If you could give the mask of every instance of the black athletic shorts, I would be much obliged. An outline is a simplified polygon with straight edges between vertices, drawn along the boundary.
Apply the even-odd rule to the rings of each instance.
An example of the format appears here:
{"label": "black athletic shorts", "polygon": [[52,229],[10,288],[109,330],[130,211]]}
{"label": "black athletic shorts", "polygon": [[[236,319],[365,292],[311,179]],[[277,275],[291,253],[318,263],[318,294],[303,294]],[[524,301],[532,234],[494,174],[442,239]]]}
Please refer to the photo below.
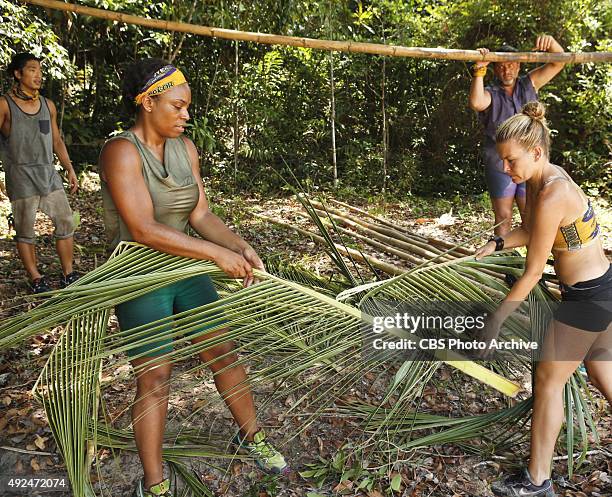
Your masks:
{"label": "black athletic shorts", "polygon": [[560,322],[579,329],[592,332],[604,332],[612,322],[612,264],[604,275],[594,279],[580,282],[573,285],[561,284],[561,290],[562,300],[554,315],[555,319]]}

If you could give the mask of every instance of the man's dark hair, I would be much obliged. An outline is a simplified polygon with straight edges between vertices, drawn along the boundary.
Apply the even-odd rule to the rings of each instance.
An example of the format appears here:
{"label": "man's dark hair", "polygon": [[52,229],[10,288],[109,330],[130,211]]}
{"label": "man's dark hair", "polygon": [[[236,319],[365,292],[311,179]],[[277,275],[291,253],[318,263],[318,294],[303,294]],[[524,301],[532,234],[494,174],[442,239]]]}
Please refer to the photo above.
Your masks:
{"label": "man's dark hair", "polygon": [[14,71],[23,69],[29,61],[33,61],[32,60],[40,62],[41,59],[37,57],[31,53],[27,52],[23,52],[15,55],[12,59],[7,69],[8,74],[14,78],[15,82],[18,82],[18,80],[15,76]]}
{"label": "man's dark hair", "polygon": [[504,43],[495,51],[499,52],[508,53],[512,53],[519,52],[519,50],[512,46]]}
{"label": "man's dark hair", "polygon": [[136,61],[126,66],[123,79],[122,97],[125,108],[131,114],[135,114],[137,110],[135,99],[149,79],[160,69],[170,63],[162,59],[150,58]]}

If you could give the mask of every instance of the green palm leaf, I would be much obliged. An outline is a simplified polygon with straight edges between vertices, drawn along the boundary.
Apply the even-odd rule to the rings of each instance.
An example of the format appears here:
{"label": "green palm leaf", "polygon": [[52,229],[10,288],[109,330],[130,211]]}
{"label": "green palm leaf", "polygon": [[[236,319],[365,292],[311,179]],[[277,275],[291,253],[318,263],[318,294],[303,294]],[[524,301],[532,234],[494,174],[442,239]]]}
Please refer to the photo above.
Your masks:
{"label": "green palm leaf", "polygon": [[[478,299],[493,305],[488,289],[499,292],[492,279],[481,278],[479,266],[509,268],[505,265],[462,260],[425,267],[368,289],[358,307],[336,300],[330,296],[270,274],[258,272],[259,284],[243,289],[212,263],[170,256],[136,244],[121,244],[109,261],[66,289],[56,293],[30,313],[10,319],[0,326],[0,351],[50,327],[68,323],[34,389],[45,407],[55,437],[66,462],[76,497],[90,495],[89,468],[97,444],[132,448],[129,432],[118,445],[110,429],[96,423],[99,398],[98,379],[106,358],[136,346],[149,344],[157,339],[150,334],[171,324],[176,348],[165,357],[175,362],[184,362],[195,354],[230,339],[236,341],[241,363],[252,365],[249,379],[250,385],[284,385],[268,396],[263,405],[291,393],[297,397],[288,414],[302,416],[301,427],[294,432],[293,437],[327,412],[341,412],[336,401],[353,388],[370,371],[384,378],[390,367],[361,354],[363,324],[372,324],[372,316],[364,311],[373,298],[383,295],[406,299],[421,297]],[[384,400],[398,399],[391,409],[383,408],[384,402],[367,410],[364,420],[364,440],[380,438],[409,447],[463,440],[479,436],[486,427],[522,416],[529,407],[523,407],[448,424],[434,419],[429,424],[417,422],[416,399],[440,364],[421,362],[403,364],[391,379]],[[222,300],[133,330],[105,335],[106,325],[111,307],[153,290],[199,274],[209,274],[219,287]],[[169,461],[176,462],[178,457],[219,455],[232,456],[214,442],[210,451],[204,438],[189,442],[186,430],[163,455]],[[449,364],[508,393],[516,393],[516,386],[490,370],[468,361],[448,360]],[[230,331],[222,337],[207,338],[193,345],[191,338],[204,336],[211,330],[229,327]],[[411,431],[421,429],[441,429],[436,433],[414,438]],[[226,395],[242,395],[244,384]],[[199,364],[186,372],[185,377],[207,365]],[[517,334],[525,333],[519,322],[515,326]],[[399,330],[390,330],[391,335],[402,335]]]}

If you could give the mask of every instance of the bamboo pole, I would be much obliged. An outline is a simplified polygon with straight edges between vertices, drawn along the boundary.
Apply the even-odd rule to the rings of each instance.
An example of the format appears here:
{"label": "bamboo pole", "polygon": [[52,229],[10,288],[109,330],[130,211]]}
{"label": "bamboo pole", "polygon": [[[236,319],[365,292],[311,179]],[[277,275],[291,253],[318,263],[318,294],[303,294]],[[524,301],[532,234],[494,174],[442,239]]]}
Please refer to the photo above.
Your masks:
{"label": "bamboo pole", "polygon": [[[434,248],[438,252],[430,252],[412,244],[372,231],[356,223],[351,223],[350,220],[343,220],[338,216],[315,209],[315,211],[320,217],[330,215],[334,221],[353,227],[357,231],[361,231],[371,236],[374,240],[367,237],[362,234],[350,231],[336,225],[336,229],[349,236],[359,239],[368,244],[376,248],[387,252],[415,264],[420,265],[431,259],[439,257],[443,252]],[[491,270],[484,268],[480,268],[479,271],[492,277],[503,280],[504,276]],[[440,261],[450,261],[459,257],[450,253],[440,258]],[[404,250],[401,251],[390,247],[391,244]],[[405,252],[407,250],[413,253]],[[469,257],[474,254],[468,254]],[[460,256],[465,258],[465,255]],[[427,247],[431,249],[434,247]]]}
{"label": "bamboo pole", "polygon": [[[337,244],[333,244],[339,252],[360,262],[367,263],[373,267],[382,271],[391,276],[396,276],[408,272],[408,270],[385,262],[371,256],[367,256],[359,251]],[[316,234],[298,227],[261,214],[255,213],[254,215],[259,218],[268,221],[284,228],[291,229],[299,233],[309,237],[313,240],[320,243],[325,246],[328,246],[327,241],[322,237]],[[484,284],[479,280],[468,274],[464,274],[465,277],[471,280],[473,284],[501,300],[505,297],[505,294]],[[390,251],[380,243],[378,248],[389,252],[405,260],[409,260],[410,254],[401,254]],[[488,273],[493,276],[503,279],[503,277],[491,271],[480,269],[480,271]],[[419,264],[423,263],[424,259],[415,258],[414,263]],[[372,241],[371,245],[376,247],[376,242]],[[353,232],[349,235],[355,235]],[[341,228],[339,230],[346,231]]]}
{"label": "bamboo pole", "polygon": [[372,214],[367,211],[354,206],[344,202],[334,199],[330,199],[330,202],[345,208],[351,211],[361,214],[374,220],[390,228],[396,227],[391,222],[384,218],[376,216]]}
{"label": "bamboo pole", "polygon": [[[367,262],[373,267],[393,276],[404,274],[407,270],[382,261],[376,258],[362,254],[359,251],[336,244],[334,245],[338,251],[353,258],[361,262]],[[264,215],[256,213],[253,213],[254,216],[285,228],[291,229],[299,233],[309,237],[313,240],[327,246],[328,244],[324,238],[316,234],[298,227]]]}
{"label": "bamboo pole", "polygon": [[[388,246],[392,245],[405,251],[412,252],[412,259],[418,259],[418,263],[423,263],[423,258],[428,259],[440,255],[441,251],[434,249],[436,251],[431,251],[404,241],[378,232],[361,225],[356,222],[331,213],[328,213],[315,209],[315,212],[321,217],[331,216],[334,221],[343,225],[353,228],[357,233],[352,232],[345,230],[339,226],[336,227],[351,235],[359,236],[363,236],[364,233],[373,239],[383,242]],[[453,259],[453,256],[449,256],[448,259]]]}
{"label": "bamboo pole", "polygon": [[473,255],[473,251],[469,250],[464,247],[457,247],[456,244],[432,237],[424,237],[410,232],[396,225],[384,218],[373,215],[366,211],[346,203],[334,199],[330,199],[331,202],[341,206],[349,210],[363,215],[370,218],[391,229],[393,229],[405,235],[418,239],[422,242],[432,245],[436,245],[446,250],[452,248],[456,251],[464,255]]}
{"label": "bamboo pole", "polygon": [[342,233],[358,240],[360,240],[366,244],[379,250],[395,256],[411,263],[419,265],[424,262],[423,258],[417,256],[390,246],[360,233],[354,232],[340,226],[335,227]]}
{"label": "bamboo pole", "polygon": [[446,250],[451,249],[458,252],[463,255],[473,255],[474,251],[471,250],[464,247],[458,246],[456,244],[443,240],[438,239],[431,237],[426,237],[428,243],[438,246]]}
{"label": "bamboo pole", "polygon": [[[377,227],[358,218],[353,219],[335,214],[335,212],[341,212],[327,206],[327,212],[322,211],[315,208],[315,212],[320,216],[326,217],[329,216],[335,221],[362,232],[379,241],[386,243],[387,245],[379,243],[370,243],[371,240],[364,236],[357,233],[351,232],[340,227],[337,228],[344,233],[357,238],[381,250],[384,250],[417,265],[425,262],[429,259],[437,258],[443,251],[429,244],[412,241],[407,242],[406,239],[396,232],[390,236],[383,233],[390,233],[384,226],[379,232],[368,229],[368,226]],[[457,255],[450,252],[439,260],[445,261],[452,260],[458,257],[472,256],[474,253],[462,254]],[[481,267],[480,271],[492,277],[503,280],[505,276],[487,269]],[[399,255],[390,245],[401,248],[404,255]],[[312,205],[323,205],[315,201],[311,201]],[[450,248],[456,247],[453,244],[446,242]],[[407,250],[413,253],[412,254],[403,252]],[[420,258],[412,255],[413,254],[421,256]]]}
{"label": "bamboo pole", "polygon": [[[380,270],[389,275],[394,276],[405,274],[408,270],[385,262],[371,256],[367,256],[358,251],[338,244],[333,244],[339,252],[360,262],[367,263],[373,267]],[[254,213],[254,216],[282,227],[293,230],[312,239],[312,240],[320,243],[325,246],[329,246],[327,242],[323,237],[304,229],[258,213]],[[470,279],[474,284],[501,299],[506,295],[484,284],[472,276],[465,274],[464,276]],[[496,273],[482,269],[479,270],[485,272],[499,278],[504,278]],[[423,259],[418,259],[415,263],[422,264]],[[400,257],[400,255],[394,254]]]}
{"label": "bamboo pole", "polygon": [[394,228],[390,227],[373,224],[356,217],[351,219],[341,211],[328,207],[316,201],[310,200],[311,204],[316,207],[321,207],[316,213],[325,217],[329,215],[335,220],[340,220],[345,223],[356,229],[360,229],[364,231],[374,231],[390,239],[402,242],[413,247],[411,250],[420,255],[430,258],[440,254],[451,248],[456,248],[448,254],[452,257],[461,257],[465,255],[474,255],[469,252],[467,254],[458,250],[456,246],[447,242],[449,246],[442,249],[436,247],[434,243],[426,240],[422,242],[422,237],[414,236],[407,232],[401,232]]}
{"label": "bamboo pole", "polygon": [[612,62],[612,52],[576,52],[570,53],[522,52],[512,53],[490,52],[483,56],[478,51],[440,48],[407,47],[381,44],[345,41],[326,40],[224,29],[179,22],[158,20],[106,10],[66,3],[56,0],[21,0],[22,2],[62,11],[67,11],[108,20],[168,31],[176,31],[211,37],[252,42],[271,45],[282,45],[354,53],[361,53],[400,57],[473,61],[505,62],[509,61],[546,63],[551,62],[575,63],[596,62]]}
{"label": "bamboo pole", "polygon": [[[382,227],[368,223],[358,218],[353,219],[336,214],[341,211],[326,206],[327,212],[322,211],[315,208],[315,212],[320,216],[326,217],[329,216],[335,221],[351,227],[357,231],[361,231],[378,240],[397,247],[410,251],[414,254],[420,255],[422,258],[405,259],[420,265],[430,259],[437,258],[443,251],[429,244],[410,240],[391,228],[387,229],[386,226],[391,223],[386,221],[387,225]],[[456,253],[455,250],[445,255],[441,260],[444,261],[452,260],[459,257],[474,256],[471,251],[466,254]],[[480,271],[492,277],[503,280],[505,276],[487,269],[481,267]],[[337,227],[346,234],[354,236],[367,242],[367,238],[357,234]],[[454,244],[440,240],[431,239],[448,245],[447,249],[454,248],[458,248]],[[313,206],[324,206],[316,201],[310,201]],[[379,228],[379,231],[370,230],[367,226]],[[385,250],[386,245],[382,245],[376,247]],[[388,251],[399,257],[403,257],[391,251]],[[391,235],[384,234],[391,230]],[[353,207],[348,204],[343,204],[349,207]],[[360,211],[357,207],[352,209]]]}
{"label": "bamboo pole", "polygon": [[[368,225],[372,228],[374,232],[378,233],[383,237],[393,240],[389,243],[395,243],[403,248],[410,245],[410,250],[426,258],[436,257],[446,251],[439,248],[430,243],[420,241],[418,238],[403,234],[395,230],[380,226],[363,223],[357,217],[355,228],[364,231],[368,230]],[[446,254],[450,259],[464,256],[464,254],[454,251]],[[335,216],[350,221],[351,218],[340,216]]]}
{"label": "bamboo pole", "polygon": [[[359,233],[352,232],[337,225],[337,229],[343,233],[361,240],[370,245],[399,257],[415,264],[420,265],[431,259],[438,258],[442,253],[441,251],[436,254],[428,253],[423,253],[415,250],[414,246],[406,243],[407,247],[404,247],[400,244],[405,243],[400,240],[387,241],[388,236],[371,234],[374,241]],[[479,271],[492,277],[503,280],[505,276],[494,271],[479,267]],[[451,261],[459,257],[449,254],[439,257],[439,261]],[[406,252],[397,250],[389,246],[393,244],[398,247],[413,251],[413,254]],[[420,258],[412,254],[422,255]],[[368,233],[368,230],[362,229],[364,232]],[[386,245],[380,241],[387,243]]]}
{"label": "bamboo pole", "polygon": [[[409,271],[407,270],[385,262],[371,256],[367,256],[359,251],[336,244],[334,244],[337,250],[344,255],[351,257],[360,262],[367,263],[389,275],[394,276],[400,275]],[[329,246],[327,242],[323,237],[304,229],[258,213],[254,213],[254,216],[282,227],[293,230],[312,239],[312,240],[320,243],[325,246]],[[462,274],[477,286],[490,294],[500,299],[504,298],[505,294],[489,286],[484,284],[467,271]],[[400,251],[389,251],[387,247],[372,240],[368,240],[366,236],[357,236],[367,243],[378,248],[389,252],[405,260],[411,260],[411,255]],[[482,268],[478,270],[489,275],[500,279],[504,279],[500,274]],[[414,258],[414,262],[421,265],[425,260]],[[349,230],[338,228],[345,233]],[[354,233],[348,233],[354,236]]]}
{"label": "bamboo pole", "polygon": [[[401,232],[391,225],[391,227],[388,223],[382,224],[373,224],[359,218],[354,218],[353,221],[387,236],[396,237],[408,242],[422,242],[426,239],[407,233]],[[347,218],[347,215],[341,211],[325,205],[315,200],[310,200],[311,204],[323,211],[342,217]]]}
{"label": "bamboo pole", "polygon": [[[377,224],[371,224],[372,228],[384,234],[389,234],[389,236],[395,236],[405,241],[424,244],[428,246],[432,244],[428,238],[409,231],[409,230],[399,226],[384,218],[372,214],[366,211],[353,206],[349,204],[332,199],[330,201],[343,207],[350,211],[364,215],[366,217],[374,220]],[[335,210],[333,208],[325,207],[329,210],[339,214],[344,215],[341,211]],[[446,248],[450,248],[454,245],[451,244],[450,247],[444,247]],[[392,235],[388,233],[394,233]]]}

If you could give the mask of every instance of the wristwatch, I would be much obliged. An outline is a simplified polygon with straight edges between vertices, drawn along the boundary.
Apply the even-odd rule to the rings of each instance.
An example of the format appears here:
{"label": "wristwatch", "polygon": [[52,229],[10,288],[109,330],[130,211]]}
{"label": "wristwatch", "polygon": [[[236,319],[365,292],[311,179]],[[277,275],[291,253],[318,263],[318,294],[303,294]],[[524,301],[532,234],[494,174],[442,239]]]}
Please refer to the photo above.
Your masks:
{"label": "wristwatch", "polygon": [[492,241],[495,242],[496,246],[495,251],[500,251],[504,248],[504,244],[505,240],[500,236],[493,236],[493,237],[489,239],[487,243]]}

